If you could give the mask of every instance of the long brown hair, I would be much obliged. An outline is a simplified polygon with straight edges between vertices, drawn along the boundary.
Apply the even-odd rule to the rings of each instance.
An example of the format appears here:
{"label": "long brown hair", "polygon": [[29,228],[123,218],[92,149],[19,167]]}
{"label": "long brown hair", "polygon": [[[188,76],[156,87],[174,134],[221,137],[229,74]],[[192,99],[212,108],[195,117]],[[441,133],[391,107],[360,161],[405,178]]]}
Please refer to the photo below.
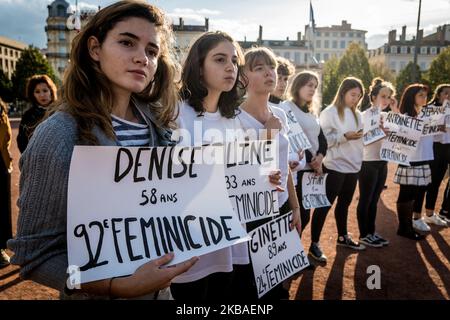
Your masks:
{"label": "long brown hair", "polygon": [[341,83],[332,103],[337,109],[339,117],[343,122],[345,114],[344,111],[347,106],[345,104],[345,96],[347,92],[355,88],[360,89],[361,93],[361,97],[356,107],[352,105],[351,110],[354,116],[356,122],[358,125],[358,118],[356,113],[356,109],[361,101],[364,94],[364,87],[361,80],[357,78],[353,77],[347,77]]}
{"label": "long brown hair", "polygon": [[238,106],[243,94],[243,85],[241,82],[241,67],[244,61],[241,47],[233,38],[224,32],[217,31],[215,32],[207,32],[202,35],[194,42],[190,48],[186,59],[183,65],[181,80],[181,87],[180,94],[182,99],[187,101],[194,109],[197,113],[202,114],[204,111],[203,101],[208,94],[208,89],[204,86],[202,79],[202,71],[207,54],[220,43],[228,41],[235,47],[237,54],[238,72],[237,79],[232,89],[228,92],[222,92],[219,99],[218,108],[222,116],[228,118],[234,118]]}
{"label": "long brown hair", "polygon": [[439,101],[439,97],[443,90],[447,88],[450,88],[450,84],[441,84],[437,86],[435,90],[432,98],[429,104],[435,105],[440,104],[442,104],[443,103]]}
{"label": "long brown hair", "polygon": [[38,84],[43,83],[47,85],[50,91],[51,95],[51,103],[52,103],[57,100],[57,90],[56,86],[52,80],[51,79],[51,78],[46,75],[34,75],[27,79],[26,90],[26,96],[29,101],[34,105],[38,105],[38,103],[34,95],[34,91],[36,87]]}
{"label": "long brown hair", "polygon": [[399,107],[400,111],[401,114],[405,114],[412,117],[416,117],[418,115],[416,110],[415,107],[415,98],[417,94],[421,91],[426,91],[424,92],[428,93],[428,87],[425,85],[417,83],[408,86],[404,91],[401,98]]}
{"label": "long brown hair", "polygon": [[[319,86],[319,78],[316,73],[311,71],[306,70],[297,74],[292,82],[289,92],[291,101],[295,103],[299,107],[303,107],[299,94],[300,89],[307,85],[311,80],[315,80]],[[318,113],[318,110],[314,110],[313,106],[314,98],[312,102],[307,103],[307,106],[310,112]]]}
{"label": "long brown hair", "polygon": [[127,1],[117,2],[100,10],[73,40],[70,56],[70,63],[65,75],[62,95],[62,99],[57,108],[67,111],[77,120],[79,140],[94,144],[98,143],[92,132],[93,127],[98,126],[110,139],[115,137],[111,121],[111,113],[113,106],[113,94],[111,89],[110,82],[100,69],[99,63],[91,58],[88,48],[88,39],[92,36],[96,37],[101,45],[104,41],[108,33],[119,22],[134,17],[144,19],[154,24],[161,38],[158,66],[152,82],[141,93],[132,95],[148,103],[149,107],[161,126],[171,126],[175,116],[175,109],[178,98],[178,91],[174,80],[177,72],[177,66],[172,56],[173,36],[170,25],[163,12],[156,7],[141,1]]}

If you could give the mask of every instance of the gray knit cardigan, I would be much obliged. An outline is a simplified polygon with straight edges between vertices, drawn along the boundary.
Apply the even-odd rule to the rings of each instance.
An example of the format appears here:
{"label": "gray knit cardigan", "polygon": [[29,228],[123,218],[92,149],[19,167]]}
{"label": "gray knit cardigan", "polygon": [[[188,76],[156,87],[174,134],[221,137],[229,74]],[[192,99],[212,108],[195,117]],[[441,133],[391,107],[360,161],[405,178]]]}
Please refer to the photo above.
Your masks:
{"label": "gray knit cardigan", "polygon": [[[28,279],[63,292],[68,277],[67,270],[68,264],[66,234],[67,198],[68,182],[70,163],[74,146],[79,144],[75,119],[66,112],[57,112],[37,127],[26,150],[21,157],[19,165],[21,170],[20,185],[20,195],[18,201],[19,213],[16,237],[8,241],[8,247],[15,253],[10,262],[21,267],[20,276],[24,279]],[[136,103],[137,107],[141,110],[153,133],[154,139],[150,146],[165,146],[175,144],[171,139],[171,131],[158,126],[147,105],[140,103]],[[97,126],[93,131],[101,146],[116,146],[119,142],[109,139]]]}

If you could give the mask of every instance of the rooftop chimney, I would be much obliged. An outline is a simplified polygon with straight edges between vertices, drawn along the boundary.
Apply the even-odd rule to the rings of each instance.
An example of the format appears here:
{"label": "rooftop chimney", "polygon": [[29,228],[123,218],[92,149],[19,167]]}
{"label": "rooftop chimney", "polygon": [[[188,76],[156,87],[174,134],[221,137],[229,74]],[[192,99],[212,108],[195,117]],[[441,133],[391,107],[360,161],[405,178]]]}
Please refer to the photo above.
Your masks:
{"label": "rooftop chimney", "polygon": [[407,26],[403,26],[402,29],[402,34],[400,40],[401,42],[405,42],[406,40],[406,30]]}
{"label": "rooftop chimney", "polygon": [[388,42],[391,43],[395,42],[396,40],[396,30],[391,30],[389,33],[388,38]]}
{"label": "rooftop chimney", "polygon": [[179,20],[180,29],[183,29],[184,25],[184,22],[182,17],[180,17]]}
{"label": "rooftop chimney", "polygon": [[258,43],[261,44],[262,42],[263,30],[263,26],[261,25],[259,26],[259,30]]}
{"label": "rooftop chimney", "polygon": [[209,31],[209,18],[205,18],[205,27],[206,31]]}
{"label": "rooftop chimney", "polygon": [[418,40],[421,41],[422,41],[423,37],[424,30],[422,29],[420,29],[418,35]]}

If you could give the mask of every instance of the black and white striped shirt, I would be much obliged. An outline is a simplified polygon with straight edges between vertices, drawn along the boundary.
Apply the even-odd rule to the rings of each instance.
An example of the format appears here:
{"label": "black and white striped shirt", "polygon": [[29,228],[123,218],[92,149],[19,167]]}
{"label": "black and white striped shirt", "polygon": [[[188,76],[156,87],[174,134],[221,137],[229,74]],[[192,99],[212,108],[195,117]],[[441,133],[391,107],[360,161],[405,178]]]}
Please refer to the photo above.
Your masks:
{"label": "black and white striped shirt", "polygon": [[120,118],[112,114],[112,124],[118,141],[121,146],[129,147],[132,146],[150,146],[151,136],[150,127],[146,124],[135,123]]}

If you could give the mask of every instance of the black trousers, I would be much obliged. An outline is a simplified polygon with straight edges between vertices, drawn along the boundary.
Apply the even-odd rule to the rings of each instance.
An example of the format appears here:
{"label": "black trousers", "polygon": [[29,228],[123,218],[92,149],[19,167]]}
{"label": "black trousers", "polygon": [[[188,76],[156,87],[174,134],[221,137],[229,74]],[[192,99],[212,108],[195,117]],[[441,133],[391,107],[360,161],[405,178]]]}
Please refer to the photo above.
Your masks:
{"label": "black trousers", "polygon": [[[348,209],[351,203],[355,191],[359,173],[343,173],[325,168],[323,172],[328,173],[326,184],[326,192],[327,196],[332,206],[337,197],[337,202],[335,212],[335,216],[338,234],[340,236],[348,235],[347,228]],[[331,207],[316,208],[312,218],[311,226],[312,230],[311,238],[312,242],[319,242],[321,232],[328,213]]]}
{"label": "black trousers", "polygon": [[360,196],[357,208],[357,217],[360,234],[360,238],[364,238],[369,234],[375,234],[375,226],[377,210],[377,205],[387,177],[387,162],[383,161],[363,161],[359,177],[359,188]]}
{"label": "black trousers", "polygon": [[405,185],[400,185],[400,189],[397,201],[397,203],[403,203],[407,202],[414,201],[414,212],[420,213],[423,205],[425,193],[427,189],[427,186]]}
{"label": "black trousers", "polygon": [[430,165],[432,177],[432,183],[428,186],[426,194],[426,201],[425,205],[426,209],[433,210],[435,209],[436,202],[440,186],[450,163],[450,144],[443,144],[434,142],[433,146],[434,156],[434,160],[430,162]]}
{"label": "black trousers", "polygon": [[2,157],[0,155],[0,249],[6,249],[6,241],[12,238],[11,210],[11,176],[7,169]]}
{"label": "black trousers", "polygon": [[299,171],[297,174],[297,181],[296,192],[299,202],[300,206],[301,230],[303,232],[310,220],[311,209],[306,209],[303,207],[302,200],[302,182],[303,176],[305,172],[313,172],[312,170],[310,171]]}
{"label": "black trousers", "polygon": [[441,212],[445,212],[446,213],[450,212],[450,179],[447,183],[446,189],[445,190],[441,207]]}

